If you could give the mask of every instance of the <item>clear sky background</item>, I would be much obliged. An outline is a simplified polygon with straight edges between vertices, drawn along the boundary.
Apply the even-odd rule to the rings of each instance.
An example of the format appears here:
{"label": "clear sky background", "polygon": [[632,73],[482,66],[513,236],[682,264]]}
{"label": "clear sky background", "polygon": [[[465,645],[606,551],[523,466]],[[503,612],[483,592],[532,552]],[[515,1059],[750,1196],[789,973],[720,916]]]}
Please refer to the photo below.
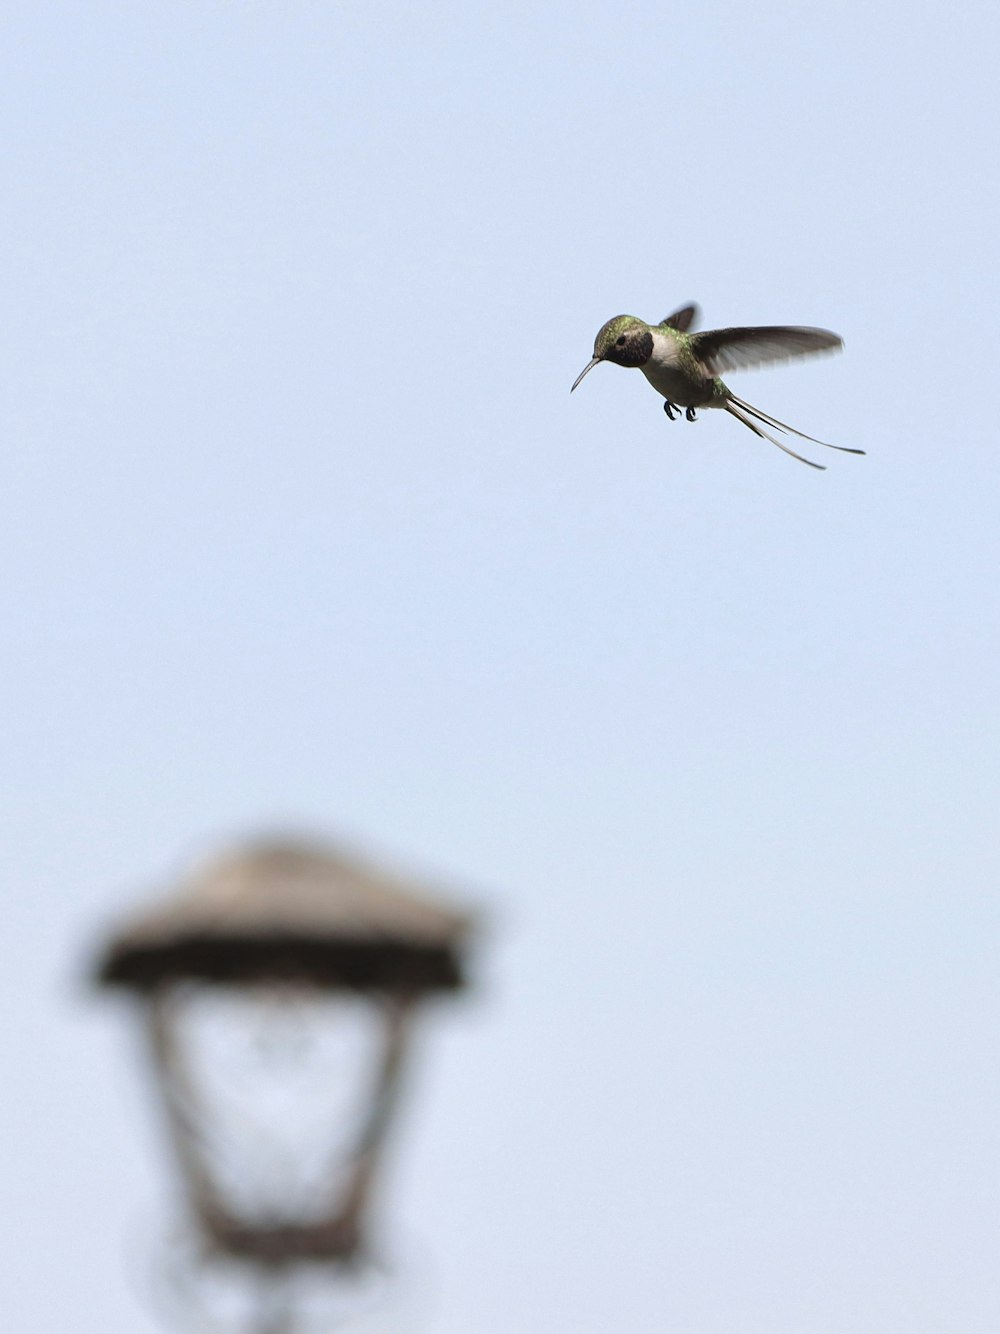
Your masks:
{"label": "clear sky background", "polygon": [[[993,1334],[1000,1329],[1000,912],[998,906],[998,164],[1000,10],[992,3],[779,4],[418,6],[375,3],[6,4],[0,14],[3,521],[0,525],[4,921],[4,1330],[148,1333],[159,1328],[135,1279],[134,1251],[168,1211],[157,1137],[119,1012],[82,987],[90,947],[112,916],[230,838],[283,827],[324,832],[467,894],[490,913],[474,999],[434,1018],[384,1197],[388,1238],[428,1282],[417,1326],[430,1333]],[[601,366],[569,397],[603,320],[624,310],[654,321],[693,298],[706,324],[821,324],[844,335],[844,355],[729,377],[738,394],[819,437],[868,450],[865,460],[815,450],[830,471],[807,470],[720,413],[670,424],[640,373]]]}

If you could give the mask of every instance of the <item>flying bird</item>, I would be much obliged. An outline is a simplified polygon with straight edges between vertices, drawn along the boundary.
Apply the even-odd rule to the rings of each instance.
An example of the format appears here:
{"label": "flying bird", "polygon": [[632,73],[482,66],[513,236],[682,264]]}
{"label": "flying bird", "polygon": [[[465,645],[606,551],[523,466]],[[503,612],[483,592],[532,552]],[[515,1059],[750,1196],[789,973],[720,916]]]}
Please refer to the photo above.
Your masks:
{"label": "flying bird", "polygon": [[802,456],[768,432],[767,427],[843,452],[862,455],[865,451],[821,442],[756,408],[734,395],[720,377],[721,373],[841,349],[841,337],[824,329],[790,326],[739,327],[692,333],[699,309],[693,304],[682,307],[657,325],[650,325],[631,315],[619,315],[603,325],[595,340],[593,357],[573,383],[571,393],[594,366],[606,360],[625,367],[639,367],[651,385],[664,399],[664,411],[672,421],[682,408],[688,421],[696,420],[695,408],[723,408],[749,429],[798,460],[820,470],[825,466]]}

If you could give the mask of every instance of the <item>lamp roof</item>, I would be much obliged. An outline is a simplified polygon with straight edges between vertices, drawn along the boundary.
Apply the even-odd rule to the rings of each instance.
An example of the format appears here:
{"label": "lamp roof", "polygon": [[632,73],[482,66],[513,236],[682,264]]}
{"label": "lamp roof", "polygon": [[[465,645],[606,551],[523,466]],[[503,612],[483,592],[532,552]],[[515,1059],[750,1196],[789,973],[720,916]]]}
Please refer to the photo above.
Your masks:
{"label": "lamp roof", "polygon": [[184,980],[239,986],[273,980],[296,980],[331,989],[428,991],[463,986],[461,951],[473,923],[470,916],[440,902],[435,896],[329,846],[296,840],[265,841],[239,848],[202,866],[169,897],[132,917],[107,942],[96,971],[100,984],[125,986],[141,992]]}

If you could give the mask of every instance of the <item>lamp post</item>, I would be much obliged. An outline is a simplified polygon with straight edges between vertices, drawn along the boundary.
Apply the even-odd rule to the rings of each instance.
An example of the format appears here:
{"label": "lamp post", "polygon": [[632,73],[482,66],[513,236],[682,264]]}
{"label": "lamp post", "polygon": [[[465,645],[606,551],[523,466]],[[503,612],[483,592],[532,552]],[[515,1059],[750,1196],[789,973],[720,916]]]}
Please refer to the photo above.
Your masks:
{"label": "lamp post", "polygon": [[145,1028],[155,1079],[202,1267],[237,1267],[257,1282],[256,1331],[272,1334],[291,1329],[293,1314],[281,1295],[303,1266],[343,1273],[364,1263],[372,1190],[397,1101],[416,1011],[423,999],[464,986],[463,954],[471,918],[329,847],[278,840],[244,847],[209,863],[158,905],[141,912],[106,940],[95,974],[100,985],[124,989],[137,1003]]}

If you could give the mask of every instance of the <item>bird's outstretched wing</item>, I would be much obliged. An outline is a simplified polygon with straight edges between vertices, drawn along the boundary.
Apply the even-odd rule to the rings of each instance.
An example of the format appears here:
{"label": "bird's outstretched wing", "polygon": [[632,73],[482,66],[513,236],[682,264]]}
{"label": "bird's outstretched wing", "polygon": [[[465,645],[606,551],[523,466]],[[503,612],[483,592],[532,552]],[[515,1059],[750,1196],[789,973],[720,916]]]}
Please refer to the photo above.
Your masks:
{"label": "bird's outstretched wing", "polygon": [[830,331],[808,327],[771,326],[765,327],[728,328],[692,335],[691,348],[712,375],[719,375],[730,370],[743,369],[842,348],[842,339]]}
{"label": "bird's outstretched wing", "polygon": [[699,314],[699,309],[697,305],[692,303],[679,309],[660,322],[660,327],[669,327],[680,332],[688,332],[697,321]]}

